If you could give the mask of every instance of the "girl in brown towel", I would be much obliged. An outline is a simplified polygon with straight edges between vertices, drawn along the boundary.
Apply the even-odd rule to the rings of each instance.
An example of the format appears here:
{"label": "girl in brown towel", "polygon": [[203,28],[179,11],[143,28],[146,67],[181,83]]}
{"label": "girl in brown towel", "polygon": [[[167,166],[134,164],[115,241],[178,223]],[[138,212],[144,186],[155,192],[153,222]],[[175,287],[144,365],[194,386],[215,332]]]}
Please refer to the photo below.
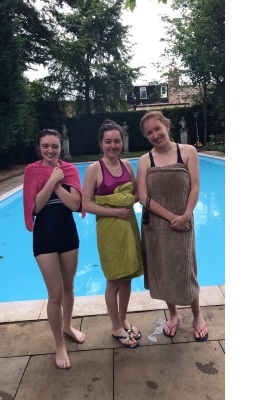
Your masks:
{"label": "girl in brown towel", "polygon": [[199,192],[199,166],[197,150],[192,146],[186,144],[180,145],[172,141],[169,136],[170,126],[170,120],[164,117],[160,111],[150,111],[141,118],[140,129],[154,147],[151,151],[140,157],[138,164],[137,178],[139,201],[144,207],[144,215],[142,227],[142,239],[145,261],[145,288],[149,289],[152,298],[163,300],[167,303],[170,316],[164,325],[163,332],[167,337],[174,337],[176,333],[179,319],[177,305],[183,306],[190,305],[194,318],[193,324],[195,341],[206,341],[208,337],[208,330],[199,305],[199,286],[197,278],[197,267],[195,251],[195,241],[193,211],[197,203]]}

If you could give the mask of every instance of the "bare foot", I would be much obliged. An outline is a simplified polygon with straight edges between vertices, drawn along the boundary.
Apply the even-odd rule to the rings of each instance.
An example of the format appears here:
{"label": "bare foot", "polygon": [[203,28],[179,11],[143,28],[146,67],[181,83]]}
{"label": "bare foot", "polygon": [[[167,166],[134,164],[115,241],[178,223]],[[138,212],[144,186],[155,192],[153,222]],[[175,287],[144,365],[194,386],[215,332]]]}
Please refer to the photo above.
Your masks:
{"label": "bare foot", "polygon": [[56,366],[60,369],[69,369],[71,366],[70,361],[68,357],[65,345],[60,346],[62,347],[57,347],[56,352],[56,360],[55,358]]}
{"label": "bare foot", "polygon": [[178,324],[179,320],[179,319],[177,316],[166,321],[165,326],[164,324],[163,331],[164,335],[171,337],[174,337],[176,334]]}
{"label": "bare foot", "polygon": [[72,327],[68,328],[70,329],[64,329],[63,332],[69,336],[75,341],[82,344],[86,339],[86,337],[84,333]]}
{"label": "bare foot", "polygon": [[208,338],[208,328],[202,314],[201,314],[196,318],[194,318],[193,324],[194,332],[194,336],[197,342],[198,341],[206,341]]}

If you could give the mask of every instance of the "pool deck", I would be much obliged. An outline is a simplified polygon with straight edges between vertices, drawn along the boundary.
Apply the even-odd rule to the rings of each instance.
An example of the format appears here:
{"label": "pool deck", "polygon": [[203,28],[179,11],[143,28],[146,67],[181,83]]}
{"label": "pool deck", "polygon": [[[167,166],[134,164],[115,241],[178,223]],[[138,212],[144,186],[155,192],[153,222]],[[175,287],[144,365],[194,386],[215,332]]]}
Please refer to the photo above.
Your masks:
{"label": "pool deck", "polygon": [[[180,320],[176,336],[170,339],[162,334],[162,328],[169,313],[164,302],[150,298],[148,291],[132,293],[129,308],[129,320],[141,330],[142,336],[139,348],[131,350],[122,346],[111,337],[110,321],[103,296],[76,297],[73,315],[74,326],[86,333],[87,339],[84,344],[77,344],[67,337],[66,342],[72,366],[69,370],[58,370],[54,364],[54,340],[47,320],[46,300],[0,303],[0,400],[221,400],[225,400],[225,286],[201,287],[200,304],[209,329],[209,340],[202,343],[196,342],[193,335],[191,309],[187,306],[179,306]],[[0,200],[21,188],[23,175],[19,175],[0,181]],[[207,156],[225,156],[216,152],[206,152]]]}

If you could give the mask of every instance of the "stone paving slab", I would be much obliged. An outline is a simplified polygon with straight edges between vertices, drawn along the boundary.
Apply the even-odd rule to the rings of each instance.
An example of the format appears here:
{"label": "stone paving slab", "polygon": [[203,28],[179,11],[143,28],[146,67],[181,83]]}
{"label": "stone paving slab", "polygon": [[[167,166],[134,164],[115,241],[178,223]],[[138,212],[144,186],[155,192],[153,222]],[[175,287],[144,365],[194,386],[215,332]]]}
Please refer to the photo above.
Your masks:
{"label": "stone paving slab", "polygon": [[[1,341],[0,346],[0,356],[5,357],[51,353],[55,353],[55,346],[53,336],[48,321],[42,321],[32,322],[28,321],[28,322],[5,324],[0,325],[0,337]],[[75,351],[78,344],[69,337],[66,337],[67,351]],[[75,328],[80,329],[81,322],[81,318],[72,320]]]}
{"label": "stone paving slab", "polygon": [[17,391],[19,385],[26,367],[28,363],[30,356],[23,356],[25,357],[4,358],[0,358],[0,400],[13,400]]}
{"label": "stone paving slab", "polygon": [[113,400],[113,350],[97,350],[95,351],[88,351],[72,352],[68,354],[72,365],[71,369],[61,370],[54,365],[54,355],[33,356],[30,360],[18,390],[15,400]]}
{"label": "stone paving slab", "polygon": [[[162,332],[164,324],[168,316],[168,310],[148,311],[128,314],[128,320],[142,332],[142,337],[140,341],[141,345],[165,344],[183,342],[190,342],[194,341],[194,334],[192,324],[193,320],[193,316],[190,308],[184,308],[179,310],[179,314],[180,318],[177,332],[175,337],[170,338],[165,336]],[[111,323],[109,315],[101,316],[83,317],[82,326],[81,330],[87,335],[86,343],[78,345],[78,350],[86,350],[100,348],[125,348],[120,342],[112,338],[111,333]],[[209,330],[209,340],[221,340],[225,338],[225,329],[224,324],[225,306],[209,306],[207,307],[202,307],[202,311],[207,323]]]}
{"label": "stone paving slab", "polygon": [[201,307],[209,328],[209,341],[198,344],[194,339],[192,327],[192,316],[190,307],[179,309],[180,321],[177,333],[174,338],[165,337],[161,332],[169,310],[136,312],[128,314],[128,320],[142,331],[142,337],[139,348],[132,349],[126,348],[111,337],[111,323],[108,315],[86,316],[72,319],[74,326],[86,332],[87,338],[85,344],[77,344],[68,337],[66,342],[72,366],[69,370],[61,370],[55,367],[55,353],[53,337],[47,321],[8,323],[0,325],[0,399],[7,400],[172,400],[224,400],[225,390],[224,384],[225,380],[225,341],[224,326],[225,305]]}
{"label": "stone paving slab", "polygon": [[207,341],[202,343],[186,343],[163,345],[157,347],[145,346],[132,350],[131,352],[121,348],[115,352],[114,374],[115,380],[115,389],[114,400],[130,400],[134,399],[141,400],[225,400],[224,386],[225,370],[224,353],[218,341]]}

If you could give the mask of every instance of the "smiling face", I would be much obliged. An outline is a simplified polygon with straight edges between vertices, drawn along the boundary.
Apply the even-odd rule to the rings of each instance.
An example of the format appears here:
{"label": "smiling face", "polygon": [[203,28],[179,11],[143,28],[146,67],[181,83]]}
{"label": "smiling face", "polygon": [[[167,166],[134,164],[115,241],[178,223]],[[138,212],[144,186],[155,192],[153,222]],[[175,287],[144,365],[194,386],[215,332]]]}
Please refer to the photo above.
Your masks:
{"label": "smiling face", "polygon": [[104,155],[110,157],[119,156],[122,151],[123,145],[123,141],[120,132],[116,129],[112,129],[114,130],[108,130],[104,132],[102,142],[101,140],[100,145],[104,153]]}
{"label": "smiling face", "polygon": [[169,129],[170,129],[168,124],[164,124],[162,121],[155,117],[151,117],[153,118],[146,119],[143,124],[143,131],[144,135],[148,138],[149,142],[155,147],[165,145],[165,143],[170,141],[169,136]]}
{"label": "smiling face", "polygon": [[60,139],[58,136],[52,135],[47,135],[42,137],[39,141],[39,145],[38,147],[43,160],[43,164],[51,166],[56,166],[61,152],[61,144]]}

